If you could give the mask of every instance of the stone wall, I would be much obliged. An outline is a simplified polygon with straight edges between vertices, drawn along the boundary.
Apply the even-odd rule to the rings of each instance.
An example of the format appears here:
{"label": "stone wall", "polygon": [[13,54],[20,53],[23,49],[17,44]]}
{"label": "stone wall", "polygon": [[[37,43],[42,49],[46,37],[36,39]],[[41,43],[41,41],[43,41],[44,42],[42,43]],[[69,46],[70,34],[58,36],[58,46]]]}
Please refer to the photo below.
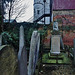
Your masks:
{"label": "stone wall", "polygon": [[1,46],[0,49],[0,75],[18,75],[18,67],[17,58],[14,50],[13,47],[9,46]]}

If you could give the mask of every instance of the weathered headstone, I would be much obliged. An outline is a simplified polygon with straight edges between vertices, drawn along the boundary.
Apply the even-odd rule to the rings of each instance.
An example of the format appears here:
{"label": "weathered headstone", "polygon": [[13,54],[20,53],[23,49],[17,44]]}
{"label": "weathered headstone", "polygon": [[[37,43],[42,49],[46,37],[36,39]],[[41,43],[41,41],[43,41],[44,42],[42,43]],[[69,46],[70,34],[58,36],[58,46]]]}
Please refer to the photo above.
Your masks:
{"label": "weathered headstone", "polygon": [[22,75],[27,75],[27,52],[25,47],[24,46],[24,30],[23,26],[20,27],[20,31],[19,44],[19,48],[18,57],[19,69],[19,74]]}
{"label": "weathered headstone", "polygon": [[5,46],[0,46],[0,75],[18,75],[18,67],[17,56],[15,52],[13,47],[12,46],[8,46],[4,45]]}
{"label": "weathered headstone", "polygon": [[28,71],[28,75],[33,75],[35,71],[36,66],[38,59],[39,50],[40,40],[40,34],[36,31],[34,31],[31,38],[30,51],[29,56],[29,60]]}
{"label": "weathered headstone", "polygon": [[0,47],[2,44],[2,35],[0,35]]}
{"label": "weathered headstone", "polygon": [[54,22],[53,25],[53,30],[59,31],[57,30],[59,30],[58,27],[58,22]]}
{"label": "weathered headstone", "polygon": [[19,65],[19,71],[20,75],[27,75],[27,52],[25,47],[23,47],[21,53],[21,55],[18,55]]}
{"label": "weathered headstone", "polygon": [[75,38],[74,40],[74,66],[75,64]]}
{"label": "weathered headstone", "polygon": [[34,70],[35,70],[38,59],[39,52],[40,40],[40,34],[38,32],[36,40],[36,48],[34,52],[34,58],[33,65],[34,63],[33,67],[34,65]]}
{"label": "weathered headstone", "polygon": [[60,52],[60,35],[52,35],[51,40],[51,53],[54,54],[59,54]]}
{"label": "weathered headstone", "polygon": [[19,50],[21,54],[22,49],[24,46],[24,30],[23,26],[20,26],[20,30],[19,39]]}

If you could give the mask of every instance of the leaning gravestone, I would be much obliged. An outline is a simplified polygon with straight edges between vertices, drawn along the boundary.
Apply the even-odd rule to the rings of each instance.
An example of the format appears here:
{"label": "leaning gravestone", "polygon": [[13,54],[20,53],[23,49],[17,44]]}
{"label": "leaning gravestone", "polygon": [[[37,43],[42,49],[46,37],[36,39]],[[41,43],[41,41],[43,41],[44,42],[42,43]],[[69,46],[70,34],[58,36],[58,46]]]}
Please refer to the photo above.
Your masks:
{"label": "leaning gravestone", "polygon": [[60,35],[52,35],[51,40],[51,53],[54,54],[59,54],[60,52]]}
{"label": "leaning gravestone", "polygon": [[0,35],[0,47],[2,44],[2,35]]}
{"label": "leaning gravestone", "polygon": [[29,60],[28,71],[28,75],[33,75],[35,71],[36,66],[38,59],[39,50],[40,42],[40,34],[36,31],[34,31],[31,38],[30,51],[29,56]]}
{"label": "leaning gravestone", "polygon": [[75,64],[75,38],[74,40],[74,66]]}
{"label": "leaning gravestone", "polygon": [[4,46],[6,45],[0,47],[0,75],[18,75],[18,66],[17,57],[15,53],[14,48],[10,46]]}
{"label": "leaning gravestone", "polygon": [[19,44],[19,48],[18,57],[18,61],[19,65],[18,63],[19,67],[19,74],[22,75],[27,75],[27,52],[25,47],[24,46],[24,30],[23,26],[20,27],[20,31]]}

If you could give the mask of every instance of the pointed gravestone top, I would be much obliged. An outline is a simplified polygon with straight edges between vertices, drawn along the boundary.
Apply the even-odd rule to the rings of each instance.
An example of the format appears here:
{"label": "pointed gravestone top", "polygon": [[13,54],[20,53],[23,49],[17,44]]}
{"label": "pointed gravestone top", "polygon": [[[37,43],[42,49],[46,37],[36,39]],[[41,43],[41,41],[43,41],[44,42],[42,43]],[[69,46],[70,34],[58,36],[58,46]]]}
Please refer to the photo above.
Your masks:
{"label": "pointed gravestone top", "polygon": [[20,26],[20,32],[19,37],[20,35],[19,40],[19,50],[23,50],[22,49],[24,46],[24,30],[23,26]]}
{"label": "pointed gravestone top", "polygon": [[23,26],[20,26],[20,31],[19,44],[19,48],[18,57],[19,69],[19,75],[27,75],[27,52],[25,47],[24,46],[24,40],[25,42],[24,37],[24,30]]}

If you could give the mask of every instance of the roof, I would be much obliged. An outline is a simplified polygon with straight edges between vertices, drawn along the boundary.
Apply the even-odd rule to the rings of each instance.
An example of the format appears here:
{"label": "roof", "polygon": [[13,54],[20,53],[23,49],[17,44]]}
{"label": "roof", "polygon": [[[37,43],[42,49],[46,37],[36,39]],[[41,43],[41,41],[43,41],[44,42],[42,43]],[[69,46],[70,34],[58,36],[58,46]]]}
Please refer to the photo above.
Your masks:
{"label": "roof", "polygon": [[75,9],[75,0],[53,0],[53,9],[56,10],[62,10],[71,9]]}

